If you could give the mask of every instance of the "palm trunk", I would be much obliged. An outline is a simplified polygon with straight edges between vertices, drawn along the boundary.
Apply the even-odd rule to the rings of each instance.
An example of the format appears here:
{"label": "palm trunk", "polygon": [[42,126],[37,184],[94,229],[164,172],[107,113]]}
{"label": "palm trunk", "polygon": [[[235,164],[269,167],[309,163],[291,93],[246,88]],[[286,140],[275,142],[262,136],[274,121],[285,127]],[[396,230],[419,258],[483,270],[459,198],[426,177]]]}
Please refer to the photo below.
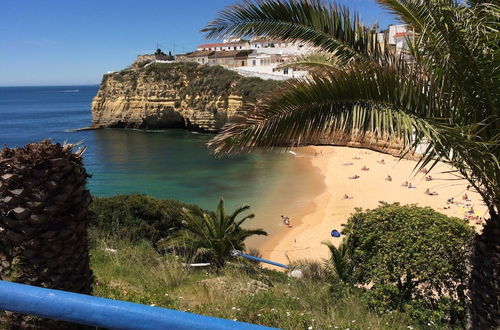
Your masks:
{"label": "palm trunk", "polygon": [[[45,140],[22,148],[12,149],[6,148],[0,152],[0,279],[42,287],[86,294],[91,294],[92,273],[89,267],[88,245],[87,241],[88,207],[91,200],[90,193],[85,187],[87,175],[82,163],[81,152],[73,153],[71,146],[62,146]],[[0,323],[4,322],[6,327],[10,329],[78,329],[77,325],[54,320],[41,319],[33,316],[10,313],[0,311]]]}
{"label": "palm trunk", "polygon": [[498,214],[491,212],[491,218],[487,221],[482,233],[476,236],[474,242],[474,247],[472,259],[472,270],[470,286],[471,294],[471,306],[472,328],[484,330],[489,329],[500,329],[500,227],[500,218]]}

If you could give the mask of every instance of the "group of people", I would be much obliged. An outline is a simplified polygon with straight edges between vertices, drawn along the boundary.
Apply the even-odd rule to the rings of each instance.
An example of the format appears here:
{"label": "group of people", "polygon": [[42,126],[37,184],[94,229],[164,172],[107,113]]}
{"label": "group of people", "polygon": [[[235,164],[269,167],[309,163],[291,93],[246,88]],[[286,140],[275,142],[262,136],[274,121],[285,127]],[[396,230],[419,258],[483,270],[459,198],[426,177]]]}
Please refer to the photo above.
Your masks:
{"label": "group of people", "polygon": [[407,181],[405,181],[402,185],[402,187],[406,187],[410,189],[416,189],[417,187],[413,185],[412,185],[411,181],[410,183]]}

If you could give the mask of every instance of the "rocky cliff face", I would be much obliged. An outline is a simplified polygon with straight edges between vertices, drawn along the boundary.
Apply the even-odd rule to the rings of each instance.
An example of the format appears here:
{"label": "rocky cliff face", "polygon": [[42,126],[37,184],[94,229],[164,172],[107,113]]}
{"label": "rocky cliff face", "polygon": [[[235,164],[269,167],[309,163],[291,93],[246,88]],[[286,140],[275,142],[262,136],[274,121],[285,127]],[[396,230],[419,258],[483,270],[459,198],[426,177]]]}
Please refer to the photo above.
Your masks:
{"label": "rocky cliff face", "polygon": [[217,67],[204,66],[193,63],[183,63],[161,64],[156,63],[145,67],[122,71],[104,75],[99,91],[92,101],[92,127],[97,128],[109,127],[154,129],[159,128],[186,128],[192,130],[211,132],[216,132],[225,124],[244,103],[256,101],[257,96],[275,87],[277,83],[273,81],[266,81],[255,78],[245,78],[232,71]]}

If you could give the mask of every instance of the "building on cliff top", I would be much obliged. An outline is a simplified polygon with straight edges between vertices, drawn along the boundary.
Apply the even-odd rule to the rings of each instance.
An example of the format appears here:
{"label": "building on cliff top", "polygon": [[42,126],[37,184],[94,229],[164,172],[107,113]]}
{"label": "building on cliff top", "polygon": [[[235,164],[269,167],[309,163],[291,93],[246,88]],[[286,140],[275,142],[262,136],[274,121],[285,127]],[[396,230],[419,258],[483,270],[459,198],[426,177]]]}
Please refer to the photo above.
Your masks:
{"label": "building on cliff top", "polygon": [[175,59],[174,58],[169,51],[168,55],[163,52],[159,47],[155,52],[156,53],[150,54],[138,55],[136,60],[133,65],[133,66],[137,66],[141,63],[143,62],[158,61],[172,61]]}
{"label": "building on cliff top", "polygon": [[301,43],[281,40],[275,40],[263,38],[255,38],[251,40],[245,40],[238,38],[227,38],[224,42],[214,43],[207,43],[197,46],[196,51],[189,53],[176,55],[176,62],[182,62],[187,61],[201,64],[218,65],[237,71],[241,74],[247,76],[256,76],[265,79],[271,79],[282,80],[305,75],[308,72],[302,71],[298,72],[291,69],[280,69],[279,66],[288,61],[293,57],[305,54],[310,51],[310,48]]}

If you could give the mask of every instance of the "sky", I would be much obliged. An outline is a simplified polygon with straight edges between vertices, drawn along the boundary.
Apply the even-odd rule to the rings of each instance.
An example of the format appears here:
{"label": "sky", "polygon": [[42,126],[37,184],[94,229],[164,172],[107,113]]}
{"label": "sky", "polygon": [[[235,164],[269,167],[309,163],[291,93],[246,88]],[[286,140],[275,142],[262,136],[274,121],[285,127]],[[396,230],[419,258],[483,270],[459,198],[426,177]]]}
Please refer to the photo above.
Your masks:
{"label": "sky", "polygon": [[[218,10],[239,0],[0,0],[0,86],[77,85],[99,84],[103,74],[109,71],[120,70],[133,63],[137,55],[155,52],[157,43],[164,52],[181,53],[193,50],[199,44],[206,42],[200,30],[208,22],[213,19]],[[386,13],[372,0],[337,0],[359,12],[364,22],[368,24],[378,23],[383,29],[389,24],[396,23],[395,19]]]}

